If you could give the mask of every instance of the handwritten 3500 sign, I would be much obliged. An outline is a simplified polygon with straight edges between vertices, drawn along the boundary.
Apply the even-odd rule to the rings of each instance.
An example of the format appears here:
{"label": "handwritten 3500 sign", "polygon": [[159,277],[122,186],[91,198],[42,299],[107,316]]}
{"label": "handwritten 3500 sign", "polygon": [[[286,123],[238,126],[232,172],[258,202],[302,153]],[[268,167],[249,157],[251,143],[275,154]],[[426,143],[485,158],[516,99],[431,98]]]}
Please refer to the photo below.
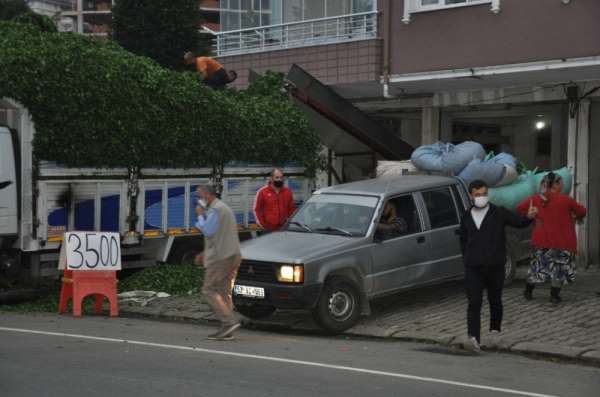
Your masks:
{"label": "handwritten 3500 sign", "polygon": [[75,269],[86,268],[93,269],[99,266],[104,267],[114,267],[118,266],[120,257],[120,245],[115,235],[110,235],[91,233],[80,234],[70,233],[68,236],[68,245],[69,249],[73,254],[69,256],[69,269]]}

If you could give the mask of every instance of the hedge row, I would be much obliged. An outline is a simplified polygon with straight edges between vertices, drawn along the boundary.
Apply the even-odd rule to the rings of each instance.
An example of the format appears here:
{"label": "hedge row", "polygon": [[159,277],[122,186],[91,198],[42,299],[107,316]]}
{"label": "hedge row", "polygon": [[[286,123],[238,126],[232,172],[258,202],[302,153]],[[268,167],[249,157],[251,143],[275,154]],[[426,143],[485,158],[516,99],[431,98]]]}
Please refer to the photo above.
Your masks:
{"label": "hedge row", "polygon": [[190,167],[207,166],[217,168],[234,161],[271,163],[300,162],[313,170],[318,161],[319,139],[301,112],[279,91],[282,77],[271,74],[245,91],[236,92],[231,90],[216,91],[204,86],[195,73],[170,71],[149,59],[131,54],[112,42],[75,34],[43,31],[33,23],[0,22],[0,97],[11,97],[29,109],[37,128],[34,146],[37,157],[73,166],[116,167]]}

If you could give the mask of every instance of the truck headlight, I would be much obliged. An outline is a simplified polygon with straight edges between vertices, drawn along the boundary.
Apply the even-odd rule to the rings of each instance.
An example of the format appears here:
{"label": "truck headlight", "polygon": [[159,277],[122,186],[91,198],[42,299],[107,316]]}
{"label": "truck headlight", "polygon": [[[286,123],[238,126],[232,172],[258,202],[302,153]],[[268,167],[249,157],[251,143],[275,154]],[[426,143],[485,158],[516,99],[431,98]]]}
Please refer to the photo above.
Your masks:
{"label": "truck headlight", "polygon": [[304,280],[304,270],[302,265],[281,265],[277,274],[277,279],[279,282],[294,283],[302,283]]}

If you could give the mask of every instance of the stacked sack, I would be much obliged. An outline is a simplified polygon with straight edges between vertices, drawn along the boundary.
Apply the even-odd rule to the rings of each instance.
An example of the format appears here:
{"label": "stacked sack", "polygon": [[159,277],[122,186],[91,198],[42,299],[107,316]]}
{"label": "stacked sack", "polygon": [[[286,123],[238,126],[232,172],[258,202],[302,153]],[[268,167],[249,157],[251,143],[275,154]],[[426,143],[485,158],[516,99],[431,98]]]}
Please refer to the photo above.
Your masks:
{"label": "stacked sack", "polygon": [[[484,149],[479,143],[468,141],[457,145],[439,142],[432,145],[425,145],[418,148],[412,153],[411,160],[414,166],[421,171],[441,173],[460,177],[467,185],[476,180],[483,180],[489,187],[489,198],[491,203],[513,210],[524,200],[538,192],[543,178],[548,172],[537,173],[533,171],[525,171],[519,175],[517,168],[517,160],[509,153],[491,154],[486,157]],[[563,194],[567,194],[571,191],[572,177],[567,168],[562,168],[553,172],[560,175],[564,182]]]}
{"label": "stacked sack", "polygon": [[[518,205],[524,200],[540,191],[542,179],[548,172],[535,173],[535,171],[526,171],[520,175],[515,182],[507,186],[497,187],[489,189],[489,201],[497,206],[501,206],[514,211]],[[565,167],[552,172],[560,175],[563,179],[564,185],[562,193],[567,194],[571,191],[572,177],[567,168]]]}
{"label": "stacked sack", "polygon": [[458,176],[468,184],[476,180],[483,180],[490,186],[502,186],[511,184],[517,179],[516,160],[511,154],[501,153],[495,156],[486,156],[484,148],[478,143],[469,141],[456,145],[440,142],[430,145],[424,145],[416,149],[411,156],[412,163],[420,170],[430,172],[435,172]]}

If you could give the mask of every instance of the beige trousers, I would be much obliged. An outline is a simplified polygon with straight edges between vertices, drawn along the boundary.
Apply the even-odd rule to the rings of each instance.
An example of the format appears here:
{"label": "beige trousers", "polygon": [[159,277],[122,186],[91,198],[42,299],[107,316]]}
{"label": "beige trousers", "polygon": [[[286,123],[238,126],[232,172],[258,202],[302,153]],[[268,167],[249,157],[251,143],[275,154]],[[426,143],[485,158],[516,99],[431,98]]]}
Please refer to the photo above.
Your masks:
{"label": "beige trousers", "polygon": [[241,261],[241,256],[238,254],[220,261],[212,263],[205,268],[205,276],[202,291],[215,314],[218,320],[225,326],[231,325],[239,322],[233,312],[232,291],[233,287]]}

